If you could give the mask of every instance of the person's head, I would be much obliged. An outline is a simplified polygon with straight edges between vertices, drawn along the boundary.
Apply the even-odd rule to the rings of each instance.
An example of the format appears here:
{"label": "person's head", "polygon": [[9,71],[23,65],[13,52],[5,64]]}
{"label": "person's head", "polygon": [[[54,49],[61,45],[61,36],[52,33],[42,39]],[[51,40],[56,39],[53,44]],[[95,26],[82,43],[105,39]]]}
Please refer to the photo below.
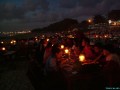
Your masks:
{"label": "person's head", "polygon": [[103,55],[107,56],[108,55],[114,52],[114,47],[110,44],[106,44],[105,46],[104,44],[103,51]]}
{"label": "person's head", "polygon": [[46,47],[47,48],[51,48],[52,47],[52,43],[50,42],[49,41]]}
{"label": "person's head", "polygon": [[103,45],[101,43],[97,42],[96,44],[95,42],[94,48],[94,52],[96,52],[97,53],[102,51],[102,47]]}
{"label": "person's head", "polygon": [[85,46],[90,44],[90,42],[89,38],[84,38],[82,41],[82,46]]}
{"label": "person's head", "polygon": [[57,58],[61,58],[62,54],[62,53],[59,47],[55,46],[53,46],[52,49],[52,55]]}
{"label": "person's head", "polygon": [[45,46],[48,44],[46,43],[45,39],[41,39],[39,43],[40,46],[41,44]]}

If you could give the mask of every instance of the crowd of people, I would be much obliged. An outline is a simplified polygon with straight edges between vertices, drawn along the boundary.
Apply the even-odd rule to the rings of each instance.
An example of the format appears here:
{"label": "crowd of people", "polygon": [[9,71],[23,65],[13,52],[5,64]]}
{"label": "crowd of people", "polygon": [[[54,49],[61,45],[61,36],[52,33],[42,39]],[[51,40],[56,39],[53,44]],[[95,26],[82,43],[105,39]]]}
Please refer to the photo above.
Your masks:
{"label": "crowd of people", "polygon": [[45,90],[50,89],[54,90],[52,89],[59,90],[57,89],[64,90],[68,90],[64,75],[62,69],[62,62],[65,62],[61,59],[65,57],[63,49],[61,49],[61,45],[64,45],[64,47],[69,49],[70,51],[71,52],[69,57],[66,58],[73,57],[76,59],[75,62],[81,62],[77,59],[81,53],[85,55],[85,59],[92,62],[99,63],[100,67],[101,65],[100,74],[101,76],[104,80],[105,86],[114,87],[114,86],[119,87],[120,83],[120,61],[119,52],[115,49],[119,49],[112,45],[112,42],[108,43],[96,42],[92,45],[89,43],[91,42],[89,38],[82,34],[77,32],[75,37],[74,38],[62,37],[62,38],[59,36],[49,37],[42,39],[37,43],[34,43],[33,49],[34,48],[33,52],[31,52],[29,56],[30,58],[30,64],[29,69],[27,74],[36,90],[40,90],[41,87],[44,87]]}

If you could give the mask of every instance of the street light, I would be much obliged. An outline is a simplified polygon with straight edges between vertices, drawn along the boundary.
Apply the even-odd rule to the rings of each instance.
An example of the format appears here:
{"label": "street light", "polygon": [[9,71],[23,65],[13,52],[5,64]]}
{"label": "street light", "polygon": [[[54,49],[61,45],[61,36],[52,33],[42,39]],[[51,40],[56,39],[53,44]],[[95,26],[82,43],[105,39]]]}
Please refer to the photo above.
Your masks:
{"label": "street light", "polygon": [[109,25],[113,22],[110,20],[108,20]]}
{"label": "street light", "polygon": [[91,23],[93,21],[90,19],[88,19],[88,22]]}

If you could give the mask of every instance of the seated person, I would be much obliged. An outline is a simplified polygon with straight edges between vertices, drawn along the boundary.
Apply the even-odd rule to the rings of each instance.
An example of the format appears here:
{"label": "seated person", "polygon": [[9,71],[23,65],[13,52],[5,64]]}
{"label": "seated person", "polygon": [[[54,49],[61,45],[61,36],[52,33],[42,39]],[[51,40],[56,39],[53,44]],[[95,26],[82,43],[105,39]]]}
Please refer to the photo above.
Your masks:
{"label": "seated person", "polygon": [[105,56],[103,54],[103,46],[102,48],[103,45],[102,44],[98,42],[97,44],[96,42],[93,48],[94,54],[94,61],[97,62],[98,62],[103,65],[105,64]]}
{"label": "seated person", "polygon": [[114,47],[113,46],[109,44],[110,45],[105,45],[103,51],[103,55],[104,55],[106,59],[106,63],[103,68],[103,73],[106,78],[108,81],[108,85],[111,86],[116,86],[120,85],[120,59],[118,55],[114,52]]}
{"label": "seated person", "polygon": [[49,86],[46,86],[50,89],[55,90],[63,90],[65,88],[64,81],[63,77],[59,68],[59,61],[61,57],[62,53],[60,49],[55,45],[52,47],[52,54],[51,55],[46,61],[45,67],[46,77],[49,84]]}
{"label": "seated person", "polygon": [[94,55],[92,49],[90,45],[90,40],[88,38],[84,38],[82,41],[82,44],[83,48],[82,52],[85,56],[86,60],[93,60],[94,59]]}
{"label": "seated person", "polygon": [[57,72],[58,70],[58,65],[57,65],[59,61],[60,57],[61,59],[62,52],[61,51],[58,47],[54,46],[52,48],[52,52],[50,56],[46,61],[46,63],[45,68],[48,73],[51,72]]}

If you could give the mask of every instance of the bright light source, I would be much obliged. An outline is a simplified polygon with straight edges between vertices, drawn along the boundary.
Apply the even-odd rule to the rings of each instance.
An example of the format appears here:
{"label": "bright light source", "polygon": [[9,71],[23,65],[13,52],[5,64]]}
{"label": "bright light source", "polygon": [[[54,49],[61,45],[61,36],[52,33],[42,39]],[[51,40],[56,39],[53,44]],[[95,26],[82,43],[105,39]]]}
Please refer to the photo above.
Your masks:
{"label": "bright light source", "polygon": [[4,52],[6,50],[4,46],[2,49]]}
{"label": "bright light source", "polygon": [[16,43],[15,39],[13,42]]}
{"label": "bright light source", "polygon": [[93,21],[90,19],[88,19],[88,22],[91,23]]}
{"label": "bright light source", "polygon": [[9,42],[12,44],[13,44],[13,41]]}
{"label": "bright light source", "polygon": [[37,37],[35,40],[38,41]]}
{"label": "bright light source", "polygon": [[110,20],[108,20],[109,24],[111,24],[113,22]]}
{"label": "bright light source", "polygon": [[115,26],[118,24],[115,22],[112,24]]}
{"label": "bright light source", "polygon": [[83,62],[84,60],[85,62],[85,56],[82,54],[80,54],[79,57],[79,61]]}
{"label": "bright light source", "polygon": [[69,52],[69,50],[67,49],[65,49],[65,53],[68,54]]}
{"label": "bright light source", "polygon": [[46,40],[49,41],[49,39]]}
{"label": "bright light source", "polygon": [[61,45],[61,49],[64,49],[64,45]]}

